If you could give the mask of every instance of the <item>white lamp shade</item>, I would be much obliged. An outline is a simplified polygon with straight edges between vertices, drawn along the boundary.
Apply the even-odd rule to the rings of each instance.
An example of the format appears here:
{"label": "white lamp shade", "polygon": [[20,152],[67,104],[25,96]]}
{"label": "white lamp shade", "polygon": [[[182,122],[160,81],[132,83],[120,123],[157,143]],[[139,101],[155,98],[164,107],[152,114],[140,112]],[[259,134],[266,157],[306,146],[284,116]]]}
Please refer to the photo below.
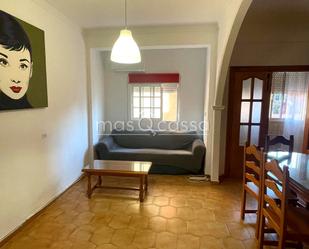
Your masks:
{"label": "white lamp shade", "polygon": [[124,29],[120,31],[120,35],[119,37],[115,43],[112,49],[111,57],[111,61],[118,63],[127,64],[132,64],[141,62],[141,56],[140,51],[137,44],[133,38],[132,35],[131,31],[126,29]]}

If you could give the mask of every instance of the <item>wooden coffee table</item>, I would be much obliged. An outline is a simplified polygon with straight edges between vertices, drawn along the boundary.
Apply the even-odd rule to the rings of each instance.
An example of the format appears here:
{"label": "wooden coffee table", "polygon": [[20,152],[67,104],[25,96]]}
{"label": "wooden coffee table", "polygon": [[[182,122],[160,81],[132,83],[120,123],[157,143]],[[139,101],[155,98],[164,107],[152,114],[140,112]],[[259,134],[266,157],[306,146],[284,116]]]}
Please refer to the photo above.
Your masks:
{"label": "wooden coffee table", "polygon": [[[152,164],[151,162],[129,161],[123,161],[101,160],[94,160],[93,166],[88,165],[82,170],[86,175],[88,179],[88,188],[87,192],[88,198],[90,198],[95,188],[108,188],[117,189],[132,190],[139,191],[139,199],[142,203],[148,188],[148,173],[150,168]],[[136,177],[140,179],[139,188],[128,188],[116,186],[102,186],[102,176],[108,176],[131,177]],[[91,183],[91,176],[98,176],[98,181],[93,187]]]}

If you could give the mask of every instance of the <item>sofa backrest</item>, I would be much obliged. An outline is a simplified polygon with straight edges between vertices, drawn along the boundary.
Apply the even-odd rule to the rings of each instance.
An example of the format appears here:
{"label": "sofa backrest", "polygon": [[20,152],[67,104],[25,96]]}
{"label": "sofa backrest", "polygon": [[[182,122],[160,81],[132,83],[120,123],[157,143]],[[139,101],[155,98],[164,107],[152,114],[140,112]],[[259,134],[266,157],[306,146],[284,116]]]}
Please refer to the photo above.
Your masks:
{"label": "sofa backrest", "polygon": [[145,131],[138,130],[132,131],[124,130],[120,131],[116,130],[113,130],[111,135],[113,138],[115,143],[122,147],[131,148],[147,148],[170,149],[186,149],[190,147],[195,139],[200,138],[194,131],[190,132],[186,132],[152,131],[153,130]]}

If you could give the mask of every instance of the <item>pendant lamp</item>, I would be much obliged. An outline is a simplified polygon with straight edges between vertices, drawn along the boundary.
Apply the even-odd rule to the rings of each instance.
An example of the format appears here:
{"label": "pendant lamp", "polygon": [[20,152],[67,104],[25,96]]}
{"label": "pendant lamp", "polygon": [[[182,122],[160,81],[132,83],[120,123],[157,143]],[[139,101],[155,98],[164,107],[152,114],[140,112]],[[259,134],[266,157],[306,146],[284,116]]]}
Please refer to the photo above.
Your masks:
{"label": "pendant lamp", "polygon": [[125,1],[125,29],[120,30],[120,35],[114,44],[112,49],[111,56],[111,61],[118,63],[125,64],[133,64],[141,62],[141,56],[139,48],[132,36],[132,32],[128,29],[127,28],[127,4],[126,0]]}

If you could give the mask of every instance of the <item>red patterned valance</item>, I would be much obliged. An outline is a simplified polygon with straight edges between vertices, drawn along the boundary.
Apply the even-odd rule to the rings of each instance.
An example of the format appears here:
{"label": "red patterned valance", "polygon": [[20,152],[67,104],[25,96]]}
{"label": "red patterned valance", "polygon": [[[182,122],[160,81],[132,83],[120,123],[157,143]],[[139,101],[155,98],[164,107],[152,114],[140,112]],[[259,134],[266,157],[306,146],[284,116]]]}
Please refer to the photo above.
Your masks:
{"label": "red patterned valance", "polygon": [[129,76],[129,83],[179,83],[180,79],[179,73],[130,73]]}

